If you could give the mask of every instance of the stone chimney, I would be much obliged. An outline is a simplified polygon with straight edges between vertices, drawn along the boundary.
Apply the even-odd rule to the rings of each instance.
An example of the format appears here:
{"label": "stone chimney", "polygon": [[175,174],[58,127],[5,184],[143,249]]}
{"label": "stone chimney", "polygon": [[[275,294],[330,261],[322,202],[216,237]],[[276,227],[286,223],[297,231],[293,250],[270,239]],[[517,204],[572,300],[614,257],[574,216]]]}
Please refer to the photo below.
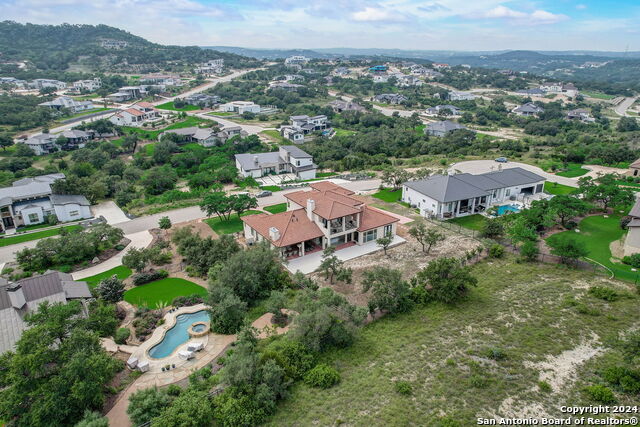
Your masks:
{"label": "stone chimney", "polygon": [[258,163],[258,156],[253,156],[254,165],[257,165]]}
{"label": "stone chimney", "polygon": [[312,199],[307,199],[307,201],[306,212],[309,219],[309,220],[313,221],[313,212],[315,209],[315,201]]}
{"label": "stone chimney", "polygon": [[269,229],[269,233],[270,239],[274,242],[279,240],[280,238],[280,233],[277,227],[270,227]]}
{"label": "stone chimney", "polygon": [[26,303],[26,301],[22,287],[18,284],[10,284],[6,289],[11,303],[13,307],[17,309],[21,309]]}

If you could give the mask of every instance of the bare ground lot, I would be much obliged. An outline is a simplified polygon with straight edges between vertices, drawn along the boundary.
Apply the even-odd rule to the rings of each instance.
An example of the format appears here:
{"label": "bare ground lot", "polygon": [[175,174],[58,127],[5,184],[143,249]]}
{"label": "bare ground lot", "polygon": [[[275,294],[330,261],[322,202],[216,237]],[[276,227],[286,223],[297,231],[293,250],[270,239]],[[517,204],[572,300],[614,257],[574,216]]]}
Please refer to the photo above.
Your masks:
{"label": "bare ground lot", "polygon": [[[326,390],[315,389],[299,383],[294,386],[290,397],[281,403],[277,412],[267,425],[278,426],[316,425],[321,426],[476,426],[476,417],[543,416],[561,416],[560,405],[597,405],[582,392],[585,386],[604,382],[598,374],[604,367],[623,360],[615,345],[616,339],[638,326],[638,295],[631,285],[608,280],[589,272],[570,270],[558,265],[517,263],[513,256],[502,260],[485,260],[471,268],[480,282],[466,300],[452,306],[433,304],[417,308],[406,314],[385,317],[365,327],[353,347],[327,352],[321,361],[339,368],[342,378],[338,385]],[[587,294],[588,288],[596,285],[614,288],[624,296],[616,301],[607,302]],[[398,380],[409,381],[413,393],[407,396],[396,393],[394,385]],[[638,398],[615,391],[618,404],[638,405]],[[500,350],[504,358],[489,358],[490,350]],[[551,391],[543,391],[538,385],[545,380],[551,387]]]}
{"label": "bare ground lot", "polygon": [[[402,271],[403,278],[408,280],[435,258],[444,257],[460,257],[466,252],[479,246],[479,242],[474,239],[437,227],[447,238],[434,247],[428,254],[424,253],[420,244],[407,234],[408,227],[398,225],[398,234],[408,241],[404,244],[391,248],[387,252],[386,256],[382,250],[374,253],[350,260],[345,262],[345,266],[353,269],[353,284],[337,283],[331,286],[321,273],[314,273],[310,275],[322,286],[330,286],[336,291],[342,294],[353,304],[366,306],[368,301],[368,294],[363,294],[361,282],[365,271],[371,269],[376,266],[380,266],[395,269]],[[427,226],[436,227],[428,223]]]}

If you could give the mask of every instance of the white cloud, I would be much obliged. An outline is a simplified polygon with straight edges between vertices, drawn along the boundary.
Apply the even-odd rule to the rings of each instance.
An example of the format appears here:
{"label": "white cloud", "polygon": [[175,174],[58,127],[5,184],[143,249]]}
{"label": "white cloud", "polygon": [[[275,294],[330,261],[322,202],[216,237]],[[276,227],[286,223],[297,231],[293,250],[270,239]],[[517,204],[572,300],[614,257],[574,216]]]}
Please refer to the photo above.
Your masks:
{"label": "white cloud", "polygon": [[399,22],[408,20],[407,16],[385,8],[379,7],[366,7],[362,10],[358,11],[351,14],[351,18],[355,21],[364,22]]}
{"label": "white cloud", "polygon": [[587,8],[587,5],[583,4],[579,4],[574,7],[579,10],[583,10]]}
{"label": "white cloud", "polygon": [[504,19],[512,21],[520,25],[525,24],[533,25],[544,24],[553,24],[570,18],[568,16],[561,14],[556,14],[543,10],[536,10],[529,13],[515,10],[502,5],[499,5],[494,8],[484,12],[474,13],[466,16],[473,18],[482,19]]}

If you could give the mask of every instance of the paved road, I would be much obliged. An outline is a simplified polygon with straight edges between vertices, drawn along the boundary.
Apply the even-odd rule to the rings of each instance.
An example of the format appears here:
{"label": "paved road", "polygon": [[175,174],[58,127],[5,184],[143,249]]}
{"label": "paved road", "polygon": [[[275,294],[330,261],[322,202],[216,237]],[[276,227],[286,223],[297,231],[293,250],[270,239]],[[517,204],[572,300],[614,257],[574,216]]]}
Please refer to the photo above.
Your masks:
{"label": "paved road", "polygon": [[629,116],[629,114],[627,114],[627,110],[633,105],[638,98],[636,97],[627,97],[619,104],[614,108],[615,113],[619,115],[620,116]]}
{"label": "paved road", "polygon": [[503,169],[510,168],[519,167],[537,174],[543,176],[546,180],[573,187],[578,187],[578,178],[571,178],[563,177],[548,173],[536,166],[517,162],[499,163],[492,160],[474,160],[472,161],[466,161],[453,164],[449,170],[452,171],[458,171],[464,173],[478,174],[498,170],[498,167],[501,165]]}
{"label": "paved road", "polygon": [[240,123],[220,117],[209,115],[205,113],[186,113],[189,115],[201,118],[207,120],[211,120],[215,121],[224,127],[239,126],[250,135],[258,134],[268,128],[257,125],[252,124]]}

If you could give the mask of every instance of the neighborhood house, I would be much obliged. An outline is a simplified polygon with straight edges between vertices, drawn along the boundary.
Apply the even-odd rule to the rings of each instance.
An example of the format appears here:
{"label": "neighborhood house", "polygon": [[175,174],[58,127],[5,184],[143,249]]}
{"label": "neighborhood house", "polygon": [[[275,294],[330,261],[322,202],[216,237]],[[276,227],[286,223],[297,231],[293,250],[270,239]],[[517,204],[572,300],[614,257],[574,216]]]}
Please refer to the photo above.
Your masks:
{"label": "neighborhood house", "polygon": [[130,107],[119,111],[109,118],[109,121],[114,124],[122,126],[132,126],[136,127],[141,126],[145,123],[154,121],[160,118],[160,114],[158,110],[155,109],[153,105],[147,102],[140,102]]}
{"label": "neighborhood house", "polygon": [[54,303],[66,303],[71,300],[80,300],[83,306],[82,315],[86,316],[88,312],[85,300],[92,298],[88,285],[83,281],[74,281],[70,274],[54,271],[49,271],[45,274],[20,280],[16,282],[10,282],[0,277],[0,354],[13,350],[15,344],[20,338],[27,325],[25,321],[25,315],[37,312],[40,304],[45,302]]}
{"label": "neighborhood house", "polygon": [[300,115],[296,116],[290,116],[290,121],[291,125],[285,125],[280,128],[280,134],[285,138],[297,143],[303,143],[306,135],[314,131],[318,131],[326,129],[328,125],[328,120],[326,115],[319,115],[311,117],[306,115]]}
{"label": "neighborhood house", "polygon": [[65,109],[73,113],[77,113],[83,111],[94,109],[96,108],[94,104],[90,101],[77,101],[71,97],[64,96],[53,99],[55,100],[44,102],[37,105],[49,108],[58,111]]}
{"label": "neighborhood house", "polygon": [[396,233],[396,223],[398,219],[379,210],[368,206],[354,196],[353,192],[330,182],[325,181],[310,184],[312,191],[299,191],[286,194],[288,211],[272,215],[259,214],[242,217],[244,225],[244,235],[248,242],[268,241],[273,247],[278,249],[283,258],[290,259],[304,256],[311,253],[320,251],[329,246],[335,246],[339,249],[350,246],[364,244],[385,236],[395,237]]}
{"label": "neighborhood house", "polygon": [[297,179],[304,180],[316,178],[317,165],[314,164],[312,156],[295,146],[280,146],[278,152],[260,153],[253,154],[249,153],[235,155],[236,166],[240,174],[245,177],[259,178],[266,175],[270,175],[292,173],[296,175]]}
{"label": "neighborhood house", "polygon": [[466,129],[466,127],[456,122],[445,120],[427,124],[424,130],[425,134],[430,136],[443,137],[452,132],[458,130]]}
{"label": "neighborhood house", "polygon": [[402,185],[402,201],[419,209],[421,215],[440,219],[451,218],[479,213],[484,211],[490,206],[509,201],[514,201],[543,192],[545,178],[521,168],[517,167],[476,175],[469,174],[443,175],[435,175],[422,180],[408,181]]}
{"label": "neighborhood house", "polygon": [[63,195],[53,194],[51,186],[56,180],[66,178],[61,172],[32,178],[24,178],[13,183],[11,187],[0,188],[0,232],[22,226],[44,223],[49,215],[56,215],[58,221],[63,222],[75,221],[92,217],[88,200],[82,195]]}
{"label": "neighborhood house", "polygon": [[220,111],[225,112],[232,112],[241,115],[246,112],[255,113],[260,113],[261,109],[260,105],[247,101],[234,101],[220,105]]}

